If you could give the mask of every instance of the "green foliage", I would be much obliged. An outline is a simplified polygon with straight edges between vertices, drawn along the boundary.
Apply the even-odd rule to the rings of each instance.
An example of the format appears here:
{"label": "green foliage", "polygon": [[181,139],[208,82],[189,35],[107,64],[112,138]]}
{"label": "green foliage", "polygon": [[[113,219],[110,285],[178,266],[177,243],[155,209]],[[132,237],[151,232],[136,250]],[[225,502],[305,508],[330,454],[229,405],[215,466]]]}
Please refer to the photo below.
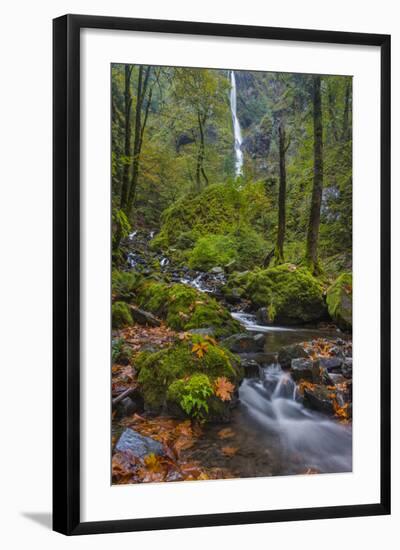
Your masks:
{"label": "green foliage", "polygon": [[116,300],[121,301],[130,301],[134,296],[136,290],[142,281],[142,276],[138,273],[134,271],[124,271],[112,270],[112,289]]}
{"label": "green foliage", "polygon": [[234,274],[230,277],[224,291],[228,297],[232,289],[239,289],[241,295],[250,300],[255,307],[267,307],[270,318],[279,323],[292,324],[315,321],[323,318],[326,312],[324,302],[322,284],[304,268],[299,268],[291,264],[284,264],[279,266],[267,269],[259,269],[249,272]]}
{"label": "green foliage", "polygon": [[212,327],[216,337],[222,337],[231,334],[240,329],[240,325],[233,319],[228,311],[213,298],[186,285],[177,283],[170,285],[163,283],[148,281],[142,285],[138,293],[138,302],[141,307],[165,319],[168,326],[176,330],[186,330]]}
{"label": "green foliage", "polygon": [[131,357],[131,350],[129,346],[128,346],[123,338],[117,338],[112,340],[112,363],[123,364],[129,364]]}
{"label": "green foliage", "polygon": [[[165,402],[169,388],[174,382],[196,374],[204,374],[212,381],[219,377],[224,376],[233,383],[237,383],[241,378],[242,374],[234,355],[220,347],[211,340],[195,335],[191,335],[186,339],[176,343],[169,348],[154,352],[142,352],[135,358],[135,367],[139,372],[138,381],[147,406],[152,409],[159,410]],[[197,344],[204,344],[206,352],[200,357],[192,348]],[[173,391],[177,386],[173,386],[169,395],[177,395]]]}
{"label": "green foliage", "polygon": [[244,226],[236,229],[226,235],[210,234],[200,237],[189,254],[189,266],[194,269],[206,271],[215,266],[233,266],[237,269],[247,269],[261,263],[265,255],[266,244],[263,238],[254,230],[249,227]]}
{"label": "green foliage", "polygon": [[237,249],[236,244],[233,238],[226,235],[211,234],[199,238],[189,256],[189,266],[193,269],[204,271],[206,271],[215,266],[224,266],[237,259]]}
{"label": "green foliage", "polygon": [[194,418],[204,419],[209,412],[209,399],[213,394],[213,389],[208,376],[204,374],[195,374],[187,379],[182,379],[174,381],[169,387],[167,393],[167,400],[178,403],[186,414]]}
{"label": "green foliage", "polygon": [[228,235],[243,227],[245,231],[248,226],[262,231],[270,203],[265,194],[263,184],[250,184],[240,188],[233,182],[228,183],[209,185],[201,194],[184,197],[171,206],[163,213],[161,231],[152,241],[152,247],[166,250],[170,247],[178,246],[182,234],[189,234],[192,241],[196,240],[200,237],[206,235]]}
{"label": "green foliage", "polygon": [[132,324],[133,323],[132,318],[129,307],[127,303],[120,301],[118,301],[112,304],[112,325],[113,329],[118,329],[123,328]]}
{"label": "green foliage", "polygon": [[329,313],[333,320],[343,329],[351,329],[352,323],[352,273],[342,273],[327,290],[327,297],[326,297]]}

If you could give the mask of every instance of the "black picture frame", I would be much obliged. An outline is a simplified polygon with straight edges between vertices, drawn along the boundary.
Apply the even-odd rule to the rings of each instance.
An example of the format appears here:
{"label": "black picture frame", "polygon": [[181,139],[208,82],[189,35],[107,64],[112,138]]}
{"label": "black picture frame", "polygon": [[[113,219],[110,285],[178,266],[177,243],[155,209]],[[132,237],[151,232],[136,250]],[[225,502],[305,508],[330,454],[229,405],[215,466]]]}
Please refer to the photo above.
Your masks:
{"label": "black picture frame", "polygon": [[[53,20],[53,198],[53,273],[54,279],[53,302],[54,306],[53,329],[53,530],[70,535],[210,526],[383,515],[390,513],[390,36],[386,35],[189,22],[78,15],[66,15]],[[379,502],[369,504],[198,515],[90,522],[81,522],[80,517],[80,224],[80,31],[84,28],[249,38],[370,46],[379,46],[381,51],[381,170],[380,174],[381,220],[381,411],[381,493]]]}

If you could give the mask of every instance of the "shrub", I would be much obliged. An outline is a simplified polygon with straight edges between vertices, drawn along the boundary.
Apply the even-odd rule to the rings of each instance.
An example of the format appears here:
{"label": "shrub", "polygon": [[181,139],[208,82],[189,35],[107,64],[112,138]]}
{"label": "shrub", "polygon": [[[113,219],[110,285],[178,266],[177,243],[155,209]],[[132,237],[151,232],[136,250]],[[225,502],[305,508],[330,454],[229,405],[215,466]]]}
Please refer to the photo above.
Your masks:
{"label": "shrub", "polygon": [[167,395],[167,399],[178,404],[186,414],[194,418],[204,419],[209,412],[209,399],[213,394],[213,389],[209,377],[204,374],[195,374],[187,379],[180,379],[173,382],[168,388]]}
{"label": "shrub", "polygon": [[231,236],[221,235],[206,235],[198,239],[195,246],[191,252],[189,258],[189,266],[194,269],[206,271],[215,266],[223,266],[234,260],[237,260],[237,246],[235,241]]}
{"label": "shrub", "polygon": [[126,301],[130,301],[134,296],[135,292],[142,280],[142,276],[138,273],[134,271],[123,271],[113,270],[112,275],[112,291],[114,296],[117,301],[125,300]]}
{"label": "shrub", "polygon": [[132,319],[129,307],[125,302],[117,301],[112,306],[112,328],[117,329],[123,328],[132,324]]}

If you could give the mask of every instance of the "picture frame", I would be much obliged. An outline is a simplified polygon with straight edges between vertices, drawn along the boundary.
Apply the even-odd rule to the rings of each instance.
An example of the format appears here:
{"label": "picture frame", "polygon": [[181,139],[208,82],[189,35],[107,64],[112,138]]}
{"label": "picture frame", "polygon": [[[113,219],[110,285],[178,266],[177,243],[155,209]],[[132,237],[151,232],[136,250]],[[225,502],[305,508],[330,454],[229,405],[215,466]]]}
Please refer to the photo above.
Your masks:
{"label": "picture frame", "polygon": [[[390,514],[390,36],[386,35],[192,22],[155,20],[81,15],[66,15],[53,20],[53,278],[53,529],[66,535],[95,534],[117,532],[292,521],[378,515]],[[81,33],[83,29],[95,29],[133,33],[149,33],[219,37],[224,39],[272,41],[349,46],[376,47],[380,49],[380,182],[375,183],[380,186],[380,407],[380,497],[377,501],[360,504],[325,506],[149,517],[134,517],[130,519],[102,519],[98,521],[81,521],[82,450],[81,439],[81,413],[83,397],[81,379],[82,336],[81,331],[81,267],[82,263],[81,236],[81,174],[83,159],[81,155],[81,117],[82,113],[81,92],[82,67],[81,62]]]}

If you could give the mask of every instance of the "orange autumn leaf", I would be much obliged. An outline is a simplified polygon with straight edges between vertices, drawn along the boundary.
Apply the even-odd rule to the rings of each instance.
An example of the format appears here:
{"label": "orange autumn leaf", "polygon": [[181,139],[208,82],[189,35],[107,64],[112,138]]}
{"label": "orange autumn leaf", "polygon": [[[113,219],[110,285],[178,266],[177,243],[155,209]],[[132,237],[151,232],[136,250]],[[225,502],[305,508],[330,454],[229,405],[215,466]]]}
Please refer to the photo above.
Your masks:
{"label": "orange autumn leaf", "polygon": [[194,344],[191,351],[197,355],[199,357],[197,358],[202,358],[205,354],[207,352],[208,348],[207,344],[203,342],[199,342],[201,343]]}
{"label": "orange autumn leaf", "polygon": [[225,439],[233,437],[235,435],[234,431],[230,428],[223,428],[225,429],[221,429],[218,433],[218,437],[221,439]]}
{"label": "orange autumn leaf", "polygon": [[219,377],[215,380],[215,384],[214,388],[216,396],[220,398],[223,401],[230,401],[235,387],[226,377]]}
{"label": "orange autumn leaf", "polygon": [[223,454],[229,457],[233,456],[237,453],[238,449],[238,447],[234,447],[224,446],[226,447],[222,447],[222,450]]}
{"label": "orange autumn leaf", "polygon": [[147,471],[156,473],[162,471],[162,465],[160,459],[161,458],[157,456],[153,453],[150,454],[144,457],[144,463]]}

